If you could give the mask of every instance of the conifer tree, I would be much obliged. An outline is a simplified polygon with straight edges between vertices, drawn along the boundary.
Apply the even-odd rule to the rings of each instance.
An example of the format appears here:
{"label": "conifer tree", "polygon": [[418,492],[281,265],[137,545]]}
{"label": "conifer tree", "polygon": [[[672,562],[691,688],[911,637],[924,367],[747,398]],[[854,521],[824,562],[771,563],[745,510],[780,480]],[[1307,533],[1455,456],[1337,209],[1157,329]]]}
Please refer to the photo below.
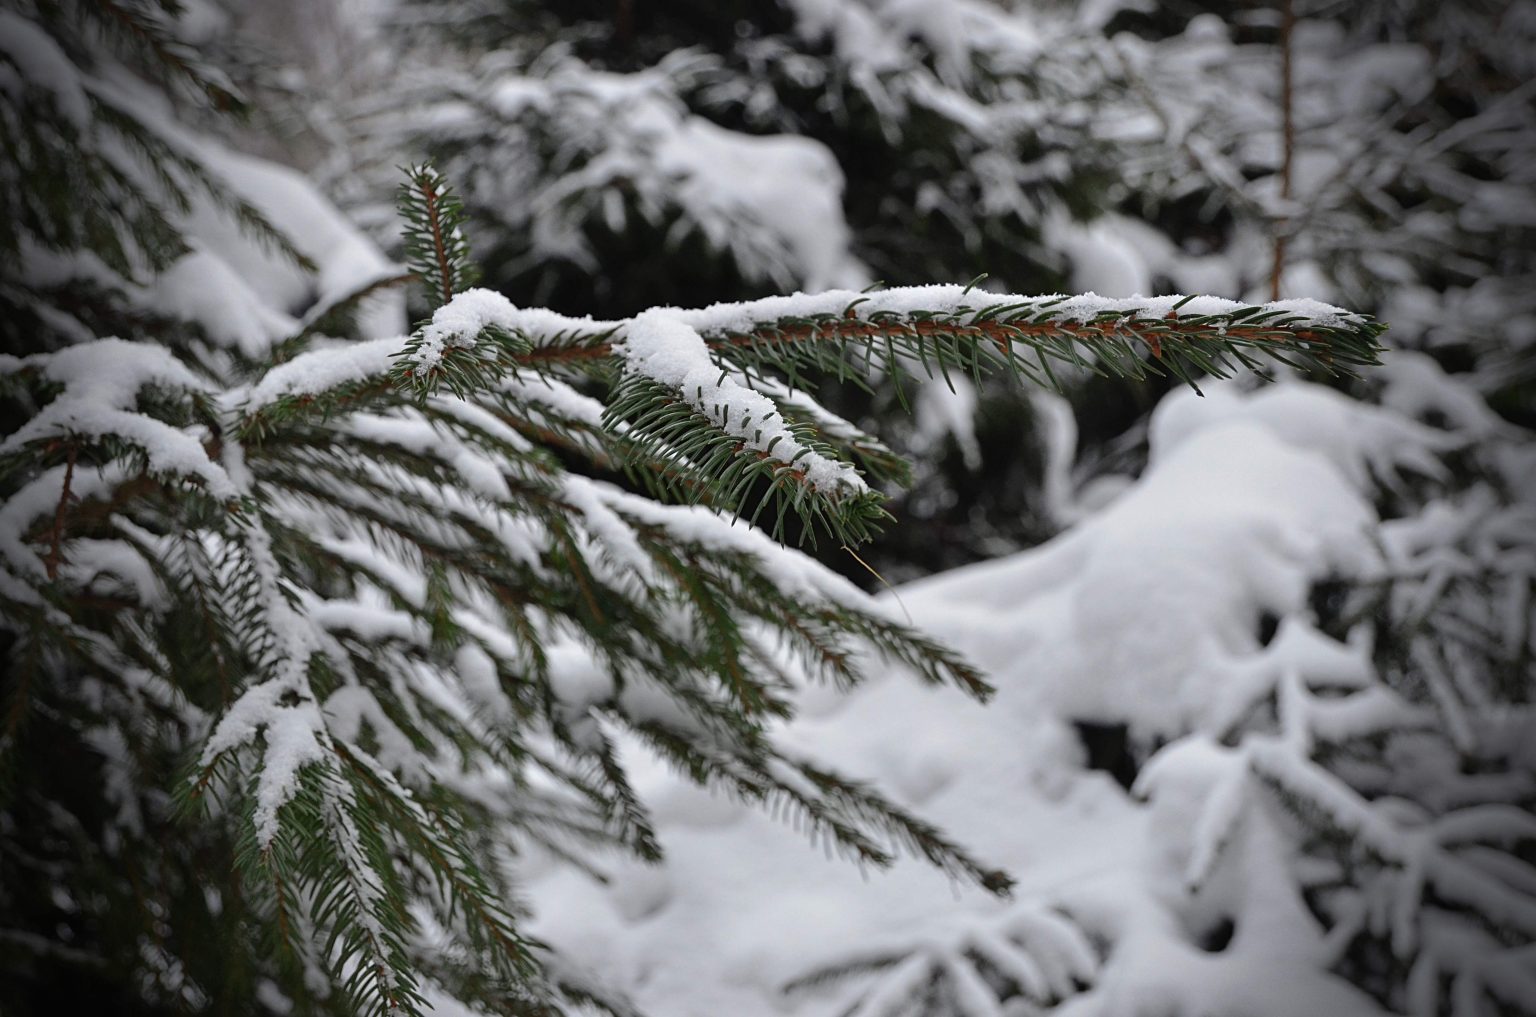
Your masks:
{"label": "conifer tree", "polygon": [[[888,520],[876,482],[902,476],[899,456],[807,395],[822,378],[898,386],[913,373],[1054,385],[1059,369],[1199,379],[1276,360],[1332,372],[1375,363],[1379,324],[1306,300],[1252,306],[1215,298],[1026,297],[944,285],[773,297],[602,320],[522,307],[477,287],[461,202],[433,168],[409,168],[399,194],[409,266],[432,312],[406,336],[345,338],[375,290],[404,276],[374,271],[338,291],[304,226],[282,230],[240,194],[226,160],[173,123],[130,65],[225,108],[236,93],[177,40],[177,7],[109,3],[35,6],[5,16],[0,121],[8,140],[5,317],[19,353],[5,355],[0,604],[9,651],[0,742],[0,890],[7,1013],[53,1012],[60,1000],[105,1001],[118,1011],[417,1013],[450,998],[496,1013],[629,1012],[625,1002],[524,934],[516,896],[516,852],[535,843],[577,865],[604,847],[654,860],[661,850],[616,745],[622,732],[703,785],[770,809],[842,855],[878,868],[907,853],[1000,895],[1010,879],[872,789],[781,748],[771,735],[806,679],[850,687],[883,659],[981,698],[989,688],[975,667],[775,537],[857,546]],[[195,194],[284,257],[322,294],[299,319],[265,308],[197,238]],[[211,314],[197,287],[217,287],[235,313]],[[625,476],[631,489],[590,478],[599,469]]]}

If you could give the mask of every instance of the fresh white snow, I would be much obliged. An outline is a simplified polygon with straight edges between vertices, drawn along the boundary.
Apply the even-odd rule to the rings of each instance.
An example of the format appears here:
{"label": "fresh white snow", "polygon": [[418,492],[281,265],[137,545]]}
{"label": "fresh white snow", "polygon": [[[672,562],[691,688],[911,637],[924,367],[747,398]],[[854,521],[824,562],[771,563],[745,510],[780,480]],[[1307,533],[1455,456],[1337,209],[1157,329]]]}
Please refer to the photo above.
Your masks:
{"label": "fresh white snow", "polygon": [[[626,753],[669,855],[660,869],[617,861],[608,889],[567,867],[536,865],[531,891],[537,932],[603,972],[651,1011],[687,1017],[800,1014],[883,1013],[879,1000],[904,1001],[936,971],[955,986],[958,1013],[1015,1014],[979,987],[968,950],[1004,958],[1038,1006],[1065,999],[1060,1011],[1083,1017],[1218,1012],[1291,1017],[1299,1000],[1313,1013],[1379,1014],[1370,999],[1327,972],[1325,939],[1287,879],[1289,842],[1258,802],[1249,769],[1316,769],[1278,741],[1263,749],[1226,749],[1212,740],[1230,721],[1234,694],[1249,700],[1297,675],[1334,688],[1371,686],[1375,679],[1364,647],[1338,643],[1304,625],[1309,582],[1331,571],[1366,569],[1365,536],[1376,523],[1360,458],[1384,467],[1414,459],[1411,428],[1384,427],[1369,407],[1351,403],[1336,417],[1333,393],[1297,383],[1254,393],[1218,385],[1209,413],[1187,392],[1169,396],[1153,424],[1153,468],[1119,499],[1041,548],[908,584],[897,594],[919,623],[981,664],[999,691],[986,707],[892,672],[845,696],[806,690],[803,716],[774,733],[785,747],[861,775],[1022,879],[1012,902],[957,887],[918,862],[858,877],[755,809],[722,802],[673,775],[636,747]],[[1172,739],[1142,775],[1139,802],[1084,765],[1070,721],[1127,722],[1135,737]],[[877,973],[785,996],[781,986],[824,965],[883,953],[900,962]],[[1231,948],[1210,953],[1198,938],[1221,917],[1236,925]],[[1253,635],[1264,610],[1286,619],[1267,647]],[[1336,701],[1304,695],[1320,716]]]}

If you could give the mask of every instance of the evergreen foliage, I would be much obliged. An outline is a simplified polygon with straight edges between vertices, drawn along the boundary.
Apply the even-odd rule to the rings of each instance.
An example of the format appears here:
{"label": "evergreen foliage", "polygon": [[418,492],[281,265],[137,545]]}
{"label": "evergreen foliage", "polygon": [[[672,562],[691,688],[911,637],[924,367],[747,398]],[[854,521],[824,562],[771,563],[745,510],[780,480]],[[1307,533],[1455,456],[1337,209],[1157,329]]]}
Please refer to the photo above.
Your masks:
{"label": "evergreen foliage", "polygon": [[[511,858],[526,843],[575,859],[603,844],[655,860],[660,849],[615,745],[625,731],[698,782],[782,814],[839,854],[878,867],[907,852],[1000,895],[1011,880],[876,792],[776,746],[770,723],[790,715],[796,673],[851,686],[881,657],[982,698],[990,689],[974,668],[854,587],[728,516],[765,511],[854,544],[886,516],[858,470],[890,478],[902,467],[876,440],[802,396],[811,376],[1002,371],[1049,382],[1053,360],[1126,376],[1164,369],[1183,376],[1290,355],[1335,368],[1374,362],[1379,325],[1335,310],[1215,302],[1201,308],[1023,298],[944,287],[765,301],[599,322],[524,310],[475,288],[459,203],[432,168],[410,169],[401,194],[407,257],[436,311],[407,337],[341,342],[322,334],[399,273],[369,279],[258,345],[228,346],[214,321],[156,306],[150,295],[175,269],[213,271],[188,227],[193,188],[304,271],[323,273],[299,235],[273,227],[211,164],[218,158],[144,106],[131,113],[107,96],[132,79],[86,25],[94,17],[117,24],[133,57],[228,107],[235,93],[200,72],[174,34],[176,10],[102,6],[8,13],[4,121],[18,143],[5,190],[19,203],[4,286],[22,355],[5,357],[4,564],[0,593],[10,658],[0,739],[7,1013],[49,1012],[63,995],[106,995],[121,1012],[244,1011],[255,1001],[301,1012],[422,1013],[444,991],[499,1013],[548,1013],[579,1003],[622,1014],[626,1006],[520,933]],[[675,507],[582,477],[564,456],[622,465],[656,494],[710,506]],[[52,171],[66,149],[84,174],[63,191]],[[24,44],[54,61],[42,77],[20,52]],[[104,285],[82,291],[79,276],[99,262]]]}
{"label": "evergreen foliage", "polygon": [[[782,987],[796,1008],[861,1017],[1238,1012],[1536,1014],[1530,957],[1536,939],[1532,423],[1531,4],[1292,4],[1290,24],[1267,5],[822,4],[385,3],[386,77],[362,87],[318,173],[406,264],[383,264],[287,171],[230,152],[190,124],[269,114],[269,93],[235,85],[190,42],[183,4],[36,1],[0,13],[0,338],[0,647],[0,1012],[242,1013],[633,1012],[623,971],[599,978],[536,937],[518,892],[534,855],[602,875],[610,858],[663,865],[663,826],[633,780],[637,745],[701,786],[783,819],[860,868],[914,856],[985,893],[987,905],[823,956]],[[809,682],[851,692],[888,670],[984,700],[1018,660],[1032,689],[1075,675],[1104,688],[1052,718],[1109,740],[1150,865],[1007,898],[1011,877],[881,791],[786,747]],[[1230,416],[1248,444],[1227,468],[1307,453],[1351,520],[1350,554],[1320,553],[1341,522],[1307,514],[1300,530],[1243,515],[1160,516],[1142,460]],[[961,571],[903,614],[781,543],[897,578],[1017,548],[1076,522],[1008,597]],[[1028,642],[1044,588],[1117,623],[1075,654],[1111,664],[1078,672]],[[1241,577],[1204,601],[1196,563],[1141,576],[1131,560],[1189,528],[1213,534],[1210,573]],[[1145,690],[1172,638],[1189,643],[1190,698]],[[1224,292],[1249,299],[1026,297],[1005,292],[1101,289]],[[1271,284],[1376,312],[1395,324],[1383,364],[1374,319],[1303,301],[1262,303]],[[1045,699],[965,736],[1013,747]],[[1077,480],[1123,480],[1135,509],[1100,514]],[[739,188],[742,166],[775,168],[790,189]],[[1255,384],[1292,366],[1332,387]],[[406,330],[394,289],[409,278],[420,321]],[[1188,385],[1213,397],[1195,405],[1159,396]],[[988,271],[972,286],[918,286]]]}
{"label": "evergreen foliage", "polygon": [[[916,283],[990,273],[990,286],[1018,292],[1215,292],[1257,300],[1268,297],[1276,229],[1287,236],[1286,287],[1392,320],[1403,347],[1431,347],[1454,371],[1474,370],[1500,412],[1528,423],[1531,263],[1525,181],[1536,130],[1526,92],[1531,18],[1527,4],[1296,4],[1294,195],[1281,201],[1279,3],[1161,5],[947,2],[935,5],[785,0],[747,10],[740,5],[528,3],[393,4],[372,38],[391,53],[387,81],[398,102],[374,94],[339,109],[349,144],[322,168],[357,215],[386,231],[396,151],[427,149],[464,189],[493,287],[518,303],[613,318],[653,305],[756,297],[776,289]],[[1140,468],[1136,427],[1167,386],[1070,376],[1073,435],[1062,432],[1063,403],[1018,399],[1006,383],[924,400],[932,410],[914,422],[888,385],[873,394],[830,384],[819,398],[920,465],[890,508],[903,521],[864,555],[884,575],[901,579],[1023,548],[1059,531],[1072,513],[1054,497],[1060,447],[1081,435],[1082,473],[1122,478]],[[742,165],[768,165],[797,184],[790,201],[732,186]],[[810,219],[823,221],[826,253],[805,243]],[[861,569],[839,554],[822,559],[859,581]],[[970,426],[946,431],[945,416],[965,417]]]}
{"label": "evergreen foliage", "polygon": [[[390,244],[387,204],[399,150],[427,151],[462,188],[490,283],[517,303],[612,319],[655,305],[750,299],[778,291],[989,278],[985,288],[1026,293],[1079,292],[1058,236],[1068,223],[1115,207],[1123,151],[1113,63],[1106,60],[1091,9],[1017,18],[991,2],[943,5],[925,17],[922,5],[796,2],[664,6],[517,2],[391,4],[371,38],[393,55],[353,102],[337,104],[347,140],[318,169],[351,211]],[[817,397],[842,417],[872,426],[919,469],[889,504],[899,521],[864,554],[880,574],[902,579],[1026,545],[1060,529],[1038,478],[1052,442],[1042,439],[1050,410],[1001,379],[973,394],[970,381],[954,381],[955,399],[881,386],[826,383]],[[1072,398],[1107,427],[1123,431],[1165,386],[1107,378]],[[971,400],[979,407],[975,441],[954,440],[907,413],[909,394],[936,411]],[[868,574],[834,546],[817,556],[857,582]],[[1165,292],[1210,292],[1194,278]]]}
{"label": "evergreen foliage", "polygon": [[[1281,3],[1137,5],[782,3],[746,15],[737,5],[398,5],[406,56],[423,39],[433,67],[409,85],[424,115],[398,118],[379,104],[354,124],[361,137],[429,145],[462,180],[493,249],[489,278],[516,299],[584,312],[589,291],[628,314],[667,289],[750,297],[785,274],[814,289],[826,264],[899,284],[989,270],[1003,289],[1316,294],[1391,319],[1396,350],[1381,373],[1335,387],[1388,410],[1421,444],[1411,456],[1375,455],[1350,467],[1380,520],[1369,529],[1380,562],[1307,574],[1307,605],[1254,623],[1264,662],[1272,640],[1315,638],[1329,652],[1122,752],[1155,811],[1208,739],[1219,745],[1211,810],[1181,815],[1200,835],[1185,894],[1146,913],[1177,916],[1205,952],[1220,953],[1222,922],[1276,923],[1299,944],[1327,929],[1311,966],[1335,971],[1393,1013],[1531,1013],[1536,990],[1528,983],[1532,782],[1529,546],[1532,315],[1533,6],[1527,3]],[[823,387],[826,402],[899,452],[922,452],[912,493],[890,504],[900,517],[923,519],[860,551],[885,576],[906,577],[1023,546],[1094,514],[1085,479],[1129,486],[1142,467],[1158,385],[1120,386],[1059,363],[1063,400],[1036,397],[1028,413],[1003,388],[956,377],[956,400],[924,405],[923,389]],[[1059,900],[1021,902],[1018,926],[978,919],[948,941],[830,959],[820,975],[883,973],[827,1012],[949,1014],[1058,1003],[1090,984],[1081,1013],[1199,1010],[1196,992],[1135,977],[1134,945],[1106,921],[1085,929],[1102,954],[1090,963],[1077,934],[1038,931],[1092,909]],[[753,222],[754,204],[701,201],[730,160],[672,161],[670,144],[709,125],[744,147],[764,135],[815,141],[834,158],[854,264],[794,255],[779,222]],[[1229,884],[1246,878],[1292,889],[1309,916],[1245,910]],[[486,166],[516,165],[520,188],[548,201],[505,202]],[[1271,822],[1255,803],[1287,818],[1268,828],[1288,848],[1266,856],[1244,831]],[[616,279],[604,267],[637,244],[649,269]],[[898,413],[910,401],[937,426],[915,426]],[[1360,997],[1336,997],[1339,1012],[1365,1011]],[[620,124],[611,110],[645,108],[647,114]],[[1052,151],[1071,153],[1059,172],[1046,171]]]}
{"label": "evergreen foliage", "polygon": [[418,279],[428,280],[435,284],[429,301],[436,308],[472,286],[478,279],[478,268],[473,262],[463,228],[467,217],[461,202],[440,174],[431,165],[404,169],[406,181],[400,185],[397,203],[404,222],[404,252],[408,264]]}

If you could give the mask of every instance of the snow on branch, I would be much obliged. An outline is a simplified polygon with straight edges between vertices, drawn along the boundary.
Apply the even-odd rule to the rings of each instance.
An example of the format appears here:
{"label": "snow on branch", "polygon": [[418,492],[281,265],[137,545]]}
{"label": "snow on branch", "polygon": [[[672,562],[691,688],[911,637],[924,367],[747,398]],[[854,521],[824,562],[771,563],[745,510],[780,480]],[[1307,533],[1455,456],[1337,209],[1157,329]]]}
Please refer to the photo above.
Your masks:
{"label": "snow on branch", "polygon": [[644,312],[630,322],[615,352],[624,360],[626,372],[641,375],[681,394],[683,399],[716,427],[741,440],[742,448],[762,452],[789,466],[798,465],[807,484],[818,490],[843,490],[857,494],[868,490],[852,465],[829,458],[801,443],[771,401],[765,396],[729,376],[712,356],[701,334],[689,324],[662,308]]}
{"label": "snow on branch", "polygon": [[42,409],[0,442],[0,459],[54,453],[62,446],[96,445],[114,454],[125,449],[138,453],[151,474],[200,482],[214,498],[233,498],[238,491],[224,469],[212,460],[194,428],[178,427],[139,411],[139,402],[148,395],[197,405],[211,394],[211,386],[191,372],[166,349],[155,345],[108,338],[26,358],[0,358],[0,375],[31,373],[46,386],[59,386],[58,392]]}
{"label": "snow on branch", "polygon": [[[1377,337],[1385,328],[1366,316],[1305,298],[1253,305],[1211,296],[1104,298],[1094,294],[1030,296],[990,293],[953,285],[928,285],[862,293],[839,290],[716,304],[700,309],[653,308],[641,317],[653,323],[662,315],[701,334],[713,352],[727,356],[733,349],[764,343],[784,345],[814,341],[901,341],[920,355],[919,341],[939,335],[1038,349],[1065,361],[1083,364],[1091,353],[1115,374],[1136,372],[1120,356],[1137,353],[1136,342],[1171,368],[1178,357],[1225,366],[1224,358],[1251,349],[1337,370],[1377,363]],[[566,317],[541,309],[520,309],[497,295],[478,290],[465,293],[440,309],[424,338],[427,349],[436,354],[446,346],[474,348],[476,337],[470,330],[495,326],[530,337],[535,347],[518,359],[528,364],[557,364],[604,358],[639,322]],[[956,366],[941,359],[939,367]]]}
{"label": "snow on branch", "polygon": [[[499,294],[478,288],[456,294],[393,355],[395,382],[424,394],[443,381],[461,395],[484,390],[513,369],[574,370],[618,379],[603,422],[621,430],[654,460],[697,464],[707,487],[742,494],[760,479],[795,503],[801,516],[821,516],[828,530],[846,543],[865,539],[884,517],[879,496],[871,492],[852,461],[821,434],[815,414],[786,418],[782,399],[809,385],[807,374],[834,375],[863,385],[872,368],[900,378],[919,364],[927,375],[1010,373],[1055,389],[1063,367],[1133,377],[1168,372],[1195,385],[1200,376],[1226,377],[1236,365],[1258,368],[1264,358],[1332,373],[1376,363],[1382,326],[1365,316],[1307,299],[1249,305],[1209,296],[1106,299],[1096,295],[1028,297],[950,286],[905,287],[869,293],[839,290],[714,305],[700,309],[654,308],[628,320],[600,321],[517,307]],[[273,388],[265,379],[255,392]]]}

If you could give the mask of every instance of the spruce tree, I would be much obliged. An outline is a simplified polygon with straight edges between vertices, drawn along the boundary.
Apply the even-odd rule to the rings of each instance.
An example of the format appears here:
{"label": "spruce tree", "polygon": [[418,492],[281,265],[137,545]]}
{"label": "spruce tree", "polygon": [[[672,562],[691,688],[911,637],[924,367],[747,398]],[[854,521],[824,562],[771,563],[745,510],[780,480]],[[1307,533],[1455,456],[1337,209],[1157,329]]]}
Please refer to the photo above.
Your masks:
{"label": "spruce tree", "polygon": [[[1198,380],[1277,360],[1332,372],[1375,363],[1380,326],[1367,317],[1304,301],[1249,305],[1213,298],[1025,297],[953,285],[829,291],[598,319],[525,308],[477,287],[461,202],[430,166],[407,169],[400,193],[408,260],[432,313],[406,336],[346,338],[376,289],[404,277],[381,271],[338,293],[303,232],[277,228],[128,69],[136,65],[215,110],[237,104],[235,91],[176,38],[176,7],[109,3],[35,6],[5,16],[0,121],[7,143],[4,317],[17,353],[4,356],[4,564],[0,587],[8,655],[0,745],[0,912],[6,919],[6,1012],[42,1013],[70,1001],[145,1011],[417,1013],[448,998],[513,1015],[628,1006],[520,931],[515,855],[535,843],[577,865],[603,847],[654,860],[660,849],[615,745],[624,732],[700,784],[772,810],[842,855],[877,868],[906,852],[997,894],[1010,879],[876,792],[778,746],[771,734],[806,679],[851,687],[884,659],[982,698],[989,685],[968,662],[775,537],[856,547],[889,520],[875,483],[901,477],[901,458],[808,395],[822,379],[898,387],[912,374],[1054,385],[1061,369]],[[245,298],[221,316],[189,297],[200,285],[249,298],[191,229],[197,196],[290,261],[321,295],[298,320]]]}

